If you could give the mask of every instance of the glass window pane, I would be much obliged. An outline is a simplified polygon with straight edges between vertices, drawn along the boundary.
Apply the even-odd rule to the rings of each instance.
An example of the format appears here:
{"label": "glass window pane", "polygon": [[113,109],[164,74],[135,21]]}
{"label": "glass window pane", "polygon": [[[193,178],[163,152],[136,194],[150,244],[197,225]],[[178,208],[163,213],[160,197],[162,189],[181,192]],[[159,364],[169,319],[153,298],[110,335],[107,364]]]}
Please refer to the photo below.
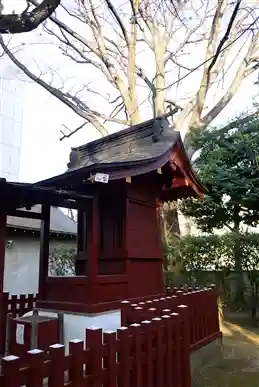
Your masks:
{"label": "glass window pane", "polygon": [[8,172],[9,171],[10,163],[10,147],[5,144],[2,144],[2,170],[4,174]]}
{"label": "glass window pane", "polygon": [[4,89],[2,96],[2,113],[3,115],[8,117],[13,118],[14,112],[14,105],[15,97],[14,93],[9,92],[5,90]]}
{"label": "glass window pane", "polygon": [[2,119],[2,129],[1,127],[2,135],[2,143],[10,145],[12,144],[13,136],[13,119],[9,118],[10,117],[3,116]]}
{"label": "glass window pane", "polygon": [[21,144],[21,140],[22,124],[21,122],[15,122],[13,123],[13,127],[12,138],[11,143],[13,147],[19,148]]}
{"label": "glass window pane", "polygon": [[21,122],[22,120],[22,99],[18,98],[15,99],[14,112],[14,120],[17,122]]}
{"label": "glass window pane", "polygon": [[9,173],[13,175],[17,176],[19,172],[19,159],[20,155],[19,153],[19,149],[13,147],[11,148],[10,149],[10,158]]}

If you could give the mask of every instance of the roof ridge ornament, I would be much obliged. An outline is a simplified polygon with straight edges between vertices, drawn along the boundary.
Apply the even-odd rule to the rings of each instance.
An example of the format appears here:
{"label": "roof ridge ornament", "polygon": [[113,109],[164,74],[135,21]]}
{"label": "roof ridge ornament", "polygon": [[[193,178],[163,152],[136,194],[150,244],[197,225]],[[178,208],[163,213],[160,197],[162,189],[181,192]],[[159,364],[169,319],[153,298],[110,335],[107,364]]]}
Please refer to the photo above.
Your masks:
{"label": "roof ridge ornament", "polygon": [[[173,120],[173,115],[179,111],[177,110],[182,110],[182,108],[175,104],[171,102],[169,105],[168,103],[167,110],[170,110],[169,111],[162,115],[155,117],[154,118],[153,125],[153,129],[152,142],[158,142],[162,134],[164,133],[165,125],[169,123],[167,119],[169,117],[171,117]],[[157,121],[161,122],[159,127]],[[174,108],[173,110],[172,106],[173,104]]]}
{"label": "roof ridge ornament", "polygon": [[74,165],[79,161],[80,157],[78,149],[74,148],[71,148],[71,151],[69,157],[69,161],[67,165],[68,168],[73,168]]}
{"label": "roof ridge ornament", "polygon": [[153,131],[152,138],[152,142],[157,142],[159,141],[162,134],[164,133],[165,121],[168,121],[164,118],[166,117],[159,116],[161,117],[155,117],[153,122],[152,131]]}

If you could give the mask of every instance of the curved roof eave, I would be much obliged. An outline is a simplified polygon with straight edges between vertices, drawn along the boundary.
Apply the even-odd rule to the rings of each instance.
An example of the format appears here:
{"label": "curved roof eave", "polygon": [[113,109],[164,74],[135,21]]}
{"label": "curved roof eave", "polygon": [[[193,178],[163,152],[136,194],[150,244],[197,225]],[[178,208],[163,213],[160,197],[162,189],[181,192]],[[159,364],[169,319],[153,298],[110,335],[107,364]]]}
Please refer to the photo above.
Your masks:
{"label": "curved roof eave", "polygon": [[34,185],[38,186],[50,186],[53,184],[67,180],[74,179],[78,176],[80,180],[80,175],[84,175],[84,178],[87,173],[100,172],[106,173],[110,172],[110,180],[114,180],[122,178],[129,176],[134,176],[139,175],[150,172],[165,165],[168,161],[173,147],[162,154],[156,157],[151,158],[142,160],[126,161],[117,162],[109,163],[98,163],[87,167],[83,167],[79,169],[75,170],[69,170],[61,174],[45,180],[39,181]]}
{"label": "curved roof eave", "polygon": [[169,160],[172,153],[177,146],[180,148],[180,155],[184,165],[184,172],[191,184],[193,190],[198,196],[202,196],[205,191],[205,189],[200,182],[193,171],[189,160],[183,145],[181,138],[179,138],[176,142],[161,155],[147,159],[142,160],[126,161],[107,163],[103,163],[95,164],[75,170],[70,170],[62,174],[49,179],[38,182],[35,185],[44,186],[48,186],[61,184],[70,184],[73,179],[73,181],[82,179],[86,180],[92,173],[100,172],[109,174],[109,180],[116,180],[125,178],[129,176],[135,176],[148,173],[164,166]]}

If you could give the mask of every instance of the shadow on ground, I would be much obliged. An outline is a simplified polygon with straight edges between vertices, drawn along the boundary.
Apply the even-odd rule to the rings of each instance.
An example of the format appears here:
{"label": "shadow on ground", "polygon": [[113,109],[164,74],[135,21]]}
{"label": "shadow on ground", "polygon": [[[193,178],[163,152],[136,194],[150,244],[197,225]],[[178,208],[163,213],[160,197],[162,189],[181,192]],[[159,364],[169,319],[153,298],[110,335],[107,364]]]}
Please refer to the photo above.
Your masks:
{"label": "shadow on ground", "polygon": [[220,326],[223,334],[223,357],[221,363],[213,366],[206,367],[202,367],[193,374],[193,387],[259,387],[259,328],[249,328],[243,323],[239,323],[226,321]]}

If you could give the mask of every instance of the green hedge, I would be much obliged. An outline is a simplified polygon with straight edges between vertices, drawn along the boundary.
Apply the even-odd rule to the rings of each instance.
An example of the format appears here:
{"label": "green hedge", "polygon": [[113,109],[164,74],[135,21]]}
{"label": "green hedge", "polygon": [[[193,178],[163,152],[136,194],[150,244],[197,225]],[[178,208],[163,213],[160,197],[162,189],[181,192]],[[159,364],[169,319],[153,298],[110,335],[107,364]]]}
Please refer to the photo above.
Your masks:
{"label": "green hedge", "polygon": [[181,284],[188,284],[194,286],[207,286],[215,282],[220,291],[224,303],[230,305],[234,300],[233,288],[237,277],[234,271],[235,264],[234,259],[234,246],[238,243],[241,258],[243,274],[245,285],[244,289],[246,306],[249,307],[257,303],[259,284],[259,235],[254,233],[235,234],[229,233],[230,234],[218,235],[188,236],[180,239],[172,237],[165,248],[165,252],[168,263],[168,270],[165,274],[165,286],[178,286]]}
{"label": "green hedge", "polygon": [[225,269],[229,270],[233,270],[235,265],[234,258],[234,246],[238,240],[242,260],[242,270],[259,270],[259,234],[251,233],[238,234],[230,233],[229,234],[219,235],[187,236],[183,238],[170,238],[168,244],[165,248],[165,252],[168,262],[169,269],[173,269],[180,261],[183,270],[188,271],[220,271]]}

